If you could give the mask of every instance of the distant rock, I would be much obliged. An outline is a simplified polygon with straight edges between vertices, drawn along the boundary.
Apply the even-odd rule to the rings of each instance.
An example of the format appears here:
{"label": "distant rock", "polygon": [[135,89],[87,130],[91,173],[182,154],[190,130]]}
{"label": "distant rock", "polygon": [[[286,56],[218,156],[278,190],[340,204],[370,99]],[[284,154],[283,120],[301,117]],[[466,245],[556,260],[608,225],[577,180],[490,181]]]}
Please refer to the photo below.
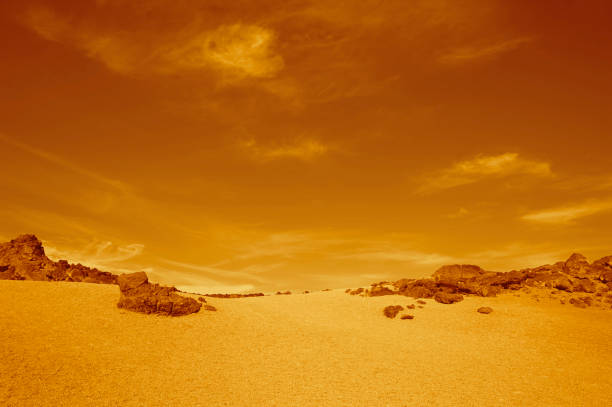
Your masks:
{"label": "distant rock", "polygon": [[414,315],[408,314],[404,314],[406,315],[403,315],[399,318],[402,320],[411,319],[409,320],[414,319]]}
{"label": "distant rock", "polygon": [[284,292],[278,291],[277,290],[276,295],[290,295],[292,294],[291,291],[286,291]]}
{"label": "distant rock", "polygon": [[392,319],[396,317],[398,313],[404,309],[401,305],[397,305],[393,306],[388,306],[383,309],[383,314],[387,317]]}
{"label": "distant rock", "polygon": [[569,301],[569,303],[579,308],[586,308],[590,305],[581,299],[575,298],[571,298]]}
{"label": "distant rock", "polygon": [[160,286],[156,284],[149,283],[145,272],[139,272],[135,273],[118,275],[118,283],[120,290],[120,298],[117,306],[128,310],[150,314],[156,314],[174,316],[188,315],[199,311],[202,304],[192,298],[182,296],[178,294],[176,288]]}
{"label": "distant rock", "polygon": [[477,309],[477,312],[484,314],[488,314],[494,311],[493,310],[493,309],[489,307],[481,307]]}
{"label": "distant rock", "polygon": [[409,309],[415,309],[415,304],[409,304],[411,305],[407,305],[406,308]]}
{"label": "distant rock", "polygon": [[217,311],[217,308],[211,305],[207,304],[204,305],[204,310],[209,311]]}
{"label": "distant rock", "polygon": [[434,300],[440,303],[446,304],[450,304],[462,301],[464,297],[460,294],[456,294],[444,292],[439,292],[434,296]]}
{"label": "distant rock", "polygon": [[364,293],[365,289],[363,288],[358,288],[354,290],[349,289],[348,293],[351,295],[358,295]]}
{"label": "distant rock", "polygon": [[5,243],[0,243],[0,279],[9,280],[61,281],[66,281],[111,284],[116,284],[117,276],[111,273],[101,271],[95,268],[91,268],[78,264],[70,264],[65,260],[54,262],[46,256],[42,243],[35,235],[25,234]]}
{"label": "distant rock", "polygon": [[198,296],[198,301],[203,302],[201,303],[206,303],[206,299],[204,297],[200,296],[199,298]]}

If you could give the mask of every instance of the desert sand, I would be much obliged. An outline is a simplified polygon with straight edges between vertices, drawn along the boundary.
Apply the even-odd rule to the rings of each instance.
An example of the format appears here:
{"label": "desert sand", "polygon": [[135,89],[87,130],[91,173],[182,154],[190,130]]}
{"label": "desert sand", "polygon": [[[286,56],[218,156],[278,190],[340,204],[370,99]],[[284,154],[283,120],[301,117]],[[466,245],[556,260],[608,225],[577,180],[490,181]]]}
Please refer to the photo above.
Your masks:
{"label": "desert sand", "polygon": [[[494,298],[468,297],[460,303],[445,305],[429,300],[423,308],[410,309],[414,320],[387,319],[381,314],[385,305],[411,305],[415,300],[402,296],[364,297],[347,295],[340,290],[258,298],[206,299],[219,310],[174,318],[129,312],[115,307],[120,293],[116,285],[56,282],[0,281],[0,404],[10,406],[348,406],[404,406],[425,405],[448,406],[612,406],[612,311],[594,308],[580,309],[544,297],[538,303],[529,295],[504,294]],[[490,306],[495,311],[485,316],[475,311],[482,306]]]}

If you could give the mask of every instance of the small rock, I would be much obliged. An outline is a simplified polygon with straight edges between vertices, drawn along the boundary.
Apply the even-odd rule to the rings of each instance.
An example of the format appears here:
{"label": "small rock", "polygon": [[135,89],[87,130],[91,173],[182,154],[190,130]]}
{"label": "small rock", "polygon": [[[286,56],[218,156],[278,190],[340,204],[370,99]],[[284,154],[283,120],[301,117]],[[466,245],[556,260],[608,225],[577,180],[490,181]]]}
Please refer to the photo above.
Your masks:
{"label": "small rock", "polygon": [[435,294],[434,298],[437,302],[445,304],[450,304],[462,301],[464,297],[460,294],[456,294],[441,292],[439,292]]}
{"label": "small rock", "polygon": [[198,301],[203,302],[201,303],[206,303],[206,299],[204,297],[200,296],[198,299]]}
{"label": "small rock", "polygon": [[426,304],[426,301],[422,300],[417,300],[418,305],[419,304],[424,304],[422,305]]}
{"label": "small rock", "polygon": [[216,307],[213,306],[208,304],[205,304],[203,308],[205,309],[203,310],[210,311],[217,311]]}
{"label": "small rock", "polygon": [[415,305],[413,304],[409,304],[411,305],[407,305],[406,308],[409,309],[415,309]]}
{"label": "small rock", "polygon": [[414,316],[409,314],[404,314],[406,315],[403,315],[399,318],[402,320],[410,319],[414,319]]}
{"label": "small rock", "polygon": [[481,307],[477,309],[477,312],[484,314],[488,314],[494,311],[493,310],[493,309],[489,307]]}
{"label": "small rock", "polygon": [[404,309],[401,305],[397,305],[393,306],[388,306],[383,309],[383,314],[387,317],[392,319],[396,317],[398,313]]}

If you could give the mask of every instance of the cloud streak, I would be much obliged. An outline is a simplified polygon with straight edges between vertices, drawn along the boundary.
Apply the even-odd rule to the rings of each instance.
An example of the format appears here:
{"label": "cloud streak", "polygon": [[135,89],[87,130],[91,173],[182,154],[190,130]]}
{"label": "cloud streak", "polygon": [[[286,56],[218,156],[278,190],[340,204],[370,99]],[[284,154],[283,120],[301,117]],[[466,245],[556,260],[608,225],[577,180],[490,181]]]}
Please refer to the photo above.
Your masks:
{"label": "cloud streak", "polygon": [[517,49],[525,44],[533,41],[533,37],[520,37],[510,40],[502,41],[495,43],[482,46],[466,46],[453,49],[444,54],[439,57],[439,62],[447,64],[462,64],[478,60],[491,59],[499,56],[503,54]]}
{"label": "cloud streak", "polygon": [[516,153],[506,153],[498,155],[481,155],[471,159],[458,162],[450,167],[429,175],[425,177],[417,191],[418,193],[425,194],[437,191],[475,183],[485,179],[498,178],[520,175],[525,175],[537,177],[551,177],[553,174],[549,163],[545,162],[525,159],[521,157]]}
{"label": "cloud streak", "polygon": [[125,184],[120,181],[109,178],[79,166],[68,160],[56,155],[21,142],[12,139],[0,133],[0,141],[13,147],[30,154],[45,161],[56,165],[64,169],[79,175],[84,176],[97,182],[121,191],[125,191],[127,187]]}
{"label": "cloud streak", "polygon": [[612,210],[612,198],[611,200],[593,201],[586,202],[574,205],[552,208],[531,212],[522,216],[521,219],[527,221],[548,224],[566,224],[581,218]]}
{"label": "cloud streak", "polygon": [[187,28],[163,33],[150,33],[148,38],[140,38],[139,33],[114,30],[101,28],[83,21],[73,21],[56,13],[50,9],[42,7],[30,7],[22,20],[23,24],[45,39],[70,45],[78,49],[90,58],[100,61],[111,70],[120,74],[154,74],[171,75],[194,72],[213,71],[220,75],[223,83],[234,83],[246,78],[272,78],[284,68],[284,61],[282,56],[275,52],[276,33],[272,30],[255,24],[222,24],[213,29],[203,28],[197,21],[190,24]]}
{"label": "cloud streak", "polygon": [[320,157],[328,153],[331,148],[317,140],[308,138],[299,138],[288,142],[268,145],[263,145],[252,139],[240,143],[240,146],[245,150],[255,159],[259,161],[269,161],[281,159],[296,159],[304,161],[310,161]]}

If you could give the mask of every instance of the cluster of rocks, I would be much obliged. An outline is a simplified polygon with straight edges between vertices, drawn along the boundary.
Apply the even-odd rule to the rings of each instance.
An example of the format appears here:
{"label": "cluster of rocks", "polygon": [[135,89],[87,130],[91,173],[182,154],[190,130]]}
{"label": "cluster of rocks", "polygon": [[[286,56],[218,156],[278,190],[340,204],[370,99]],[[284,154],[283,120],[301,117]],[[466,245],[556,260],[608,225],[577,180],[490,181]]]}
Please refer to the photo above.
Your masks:
{"label": "cluster of rocks", "polygon": [[[198,312],[202,306],[202,298],[199,302],[192,298],[179,295],[178,290],[174,287],[167,287],[149,283],[145,272],[136,272],[138,273],[124,274],[119,275],[117,280],[120,290],[120,298],[117,306],[128,310],[150,314],[156,314],[174,316],[180,316]],[[213,306],[209,306],[205,309],[215,310]]]}
{"label": "cluster of rocks", "polygon": [[[383,309],[383,313],[387,318],[394,319],[400,312],[404,310],[404,307],[400,305],[390,305],[392,306],[388,306]],[[414,319],[414,315],[410,314],[405,314],[400,317],[400,319],[405,320],[410,319]],[[410,304],[407,308],[410,309],[414,309],[414,305],[413,304],[411,308]]]}
{"label": "cluster of rocks", "polygon": [[35,235],[25,234],[5,243],[0,243],[0,280],[24,280],[47,281],[68,281],[107,284],[117,284],[117,275],[84,266],[80,264],[70,264],[65,259],[55,262],[49,259],[46,255],[41,241]]}
{"label": "cluster of rocks", "polygon": [[612,303],[612,256],[607,256],[590,264],[584,256],[574,253],[568,260],[549,265],[506,272],[497,272],[487,271],[475,265],[446,265],[437,270],[429,279],[402,279],[395,282],[373,283],[369,289],[361,288],[345,291],[349,294],[368,296],[401,295],[417,298],[432,298],[440,303],[449,304],[461,301],[464,295],[472,295],[486,297],[494,296],[506,290],[518,290],[531,287],[553,289],[570,293],[585,293],[583,297],[575,299],[569,302],[579,307],[589,306],[592,302],[592,294],[598,297],[605,297],[607,302]]}

